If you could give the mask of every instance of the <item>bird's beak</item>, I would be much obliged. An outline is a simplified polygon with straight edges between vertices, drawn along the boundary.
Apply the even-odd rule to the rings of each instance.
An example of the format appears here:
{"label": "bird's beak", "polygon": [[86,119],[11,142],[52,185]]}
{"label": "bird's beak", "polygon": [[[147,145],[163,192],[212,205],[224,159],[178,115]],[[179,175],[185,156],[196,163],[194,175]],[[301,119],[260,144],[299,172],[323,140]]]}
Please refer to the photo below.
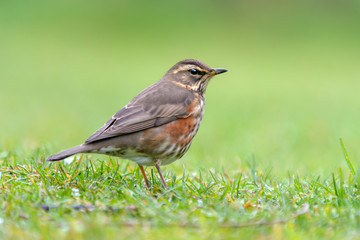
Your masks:
{"label": "bird's beak", "polygon": [[212,70],[214,70],[213,74],[216,75],[229,71],[227,69],[221,68],[215,68]]}

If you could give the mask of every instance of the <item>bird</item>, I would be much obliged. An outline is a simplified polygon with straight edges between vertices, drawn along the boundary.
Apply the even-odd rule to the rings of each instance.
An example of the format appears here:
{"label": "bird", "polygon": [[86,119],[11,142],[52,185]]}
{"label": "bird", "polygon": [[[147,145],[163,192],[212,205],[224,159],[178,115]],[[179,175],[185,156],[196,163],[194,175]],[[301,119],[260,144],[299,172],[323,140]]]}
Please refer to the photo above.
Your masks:
{"label": "bird", "polygon": [[48,157],[47,161],[57,161],[79,153],[92,153],[108,155],[130,160],[138,164],[147,187],[151,188],[143,166],[155,166],[163,184],[167,190],[168,187],[161,170],[160,166],[169,164],[181,158],[188,150],[194,137],[198,130],[203,117],[205,101],[204,95],[211,77],[229,71],[223,68],[212,68],[202,61],[195,59],[184,59],[173,66],[156,82],[138,93],[134,98],[111,117],[105,124],[86,139],[84,143],[59,152]]}

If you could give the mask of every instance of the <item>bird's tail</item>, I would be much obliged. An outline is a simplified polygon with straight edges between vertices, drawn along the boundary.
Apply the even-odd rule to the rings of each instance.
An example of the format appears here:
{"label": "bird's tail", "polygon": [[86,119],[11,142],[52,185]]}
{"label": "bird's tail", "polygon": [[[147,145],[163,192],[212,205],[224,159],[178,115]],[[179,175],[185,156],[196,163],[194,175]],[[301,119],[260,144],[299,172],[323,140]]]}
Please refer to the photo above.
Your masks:
{"label": "bird's tail", "polygon": [[74,154],[86,152],[88,151],[88,148],[83,144],[76,146],[62,151],[58,153],[52,155],[47,158],[47,161],[58,161],[70,156],[74,155]]}

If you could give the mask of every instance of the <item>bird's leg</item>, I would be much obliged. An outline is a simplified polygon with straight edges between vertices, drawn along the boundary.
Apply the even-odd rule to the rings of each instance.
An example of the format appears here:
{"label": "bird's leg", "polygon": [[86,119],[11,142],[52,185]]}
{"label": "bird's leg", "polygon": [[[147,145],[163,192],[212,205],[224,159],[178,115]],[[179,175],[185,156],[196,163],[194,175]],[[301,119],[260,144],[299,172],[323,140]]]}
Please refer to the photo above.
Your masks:
{"label": "bird's leg", "polygon": [[168,189],[168,187],[166,183],[162,173],[161,170],[160,166],[161,162],[161,160],[155,160],[154,163],[155,161],[155,165],[158,172],[162,181],[162,182],[166,189]]}
{"label": "bird's leg", "polygon": [[145,171],[142,165],[139,164],[139,167],[144,178],[145,183],[148,188],[150,189],[150,185],[147,179]]}

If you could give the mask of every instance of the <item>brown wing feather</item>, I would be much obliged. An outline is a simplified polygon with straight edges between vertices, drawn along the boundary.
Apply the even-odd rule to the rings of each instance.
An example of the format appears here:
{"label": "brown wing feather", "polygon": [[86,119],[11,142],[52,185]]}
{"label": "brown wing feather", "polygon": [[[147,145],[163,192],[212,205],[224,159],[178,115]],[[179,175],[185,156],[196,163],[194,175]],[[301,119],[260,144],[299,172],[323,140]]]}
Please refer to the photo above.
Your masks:
{"label": "brown wing feather", "polygon": [[167,91],[167,83],[163,84],[161,93],[155,86],[160,82],[157,82],[141,92],[124,107],[121,109],[106,122],[104,126],[99,129],[86,140],[85,143],[90,143],[105,139],[141,131],[149,128],[162,125],[180,118],[188,117],[190,113],[189,113],[185,106],[191,103],[194,96],[184,89],[182,88],[177,89],[175,94],[171,91]]}

